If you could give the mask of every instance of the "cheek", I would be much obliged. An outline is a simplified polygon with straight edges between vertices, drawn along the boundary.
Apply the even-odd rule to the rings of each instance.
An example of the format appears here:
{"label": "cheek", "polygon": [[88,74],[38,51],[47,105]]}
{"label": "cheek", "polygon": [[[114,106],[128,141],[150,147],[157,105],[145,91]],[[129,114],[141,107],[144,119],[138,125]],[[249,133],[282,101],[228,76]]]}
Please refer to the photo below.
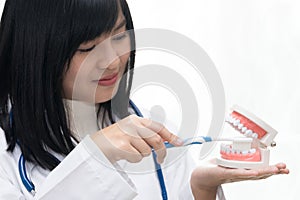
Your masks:
{"label": "cheek", "polygon": [[126,67],[127,62],[129,61],[130,53],[131,52],[127,53],[119,57],[122,64],[121,67],[122,65],[122,71],[124,71]]}
{"label": "cheek", "polygon": [[116,52],[119,57],[121,64],[122,68],[124,69],[126,66],[128,60],[130,56],[131,50],[130,38],[128,36],[127,39],[125,39],[122,43],[117,45],[116,47],[115,45]]}
{"label": "cheek", "polygon": [[63,82],[63,87],[64,97],[70,99],[72,98],[73,89],[75,82],[75,81],[79,76],[79,72],[82,73],[80,70],[80,67],[85,57],[81,56],[78,56],[74,55],[67,70],[64,75]]}

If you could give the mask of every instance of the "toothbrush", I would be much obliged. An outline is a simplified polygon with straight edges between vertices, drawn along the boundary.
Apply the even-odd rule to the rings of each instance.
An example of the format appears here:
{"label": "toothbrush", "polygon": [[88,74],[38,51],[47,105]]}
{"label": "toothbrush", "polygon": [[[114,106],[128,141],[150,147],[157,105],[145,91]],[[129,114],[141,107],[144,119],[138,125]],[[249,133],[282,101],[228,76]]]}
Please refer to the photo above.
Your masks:
{"label": "toothbrush", "polygon": [[[252,138],[243,137],[227,138],[214,138],[207,136],[199,136],[197,137],[184,139],[182,147],[183,146],[187,146],[197,144],[201,144],[209,142],[225,141],[238,142],[245,142],[250,143],[252,142]],[[165,143],[166,148],[170,148],[177,147],[167,142],[165,142]]]}

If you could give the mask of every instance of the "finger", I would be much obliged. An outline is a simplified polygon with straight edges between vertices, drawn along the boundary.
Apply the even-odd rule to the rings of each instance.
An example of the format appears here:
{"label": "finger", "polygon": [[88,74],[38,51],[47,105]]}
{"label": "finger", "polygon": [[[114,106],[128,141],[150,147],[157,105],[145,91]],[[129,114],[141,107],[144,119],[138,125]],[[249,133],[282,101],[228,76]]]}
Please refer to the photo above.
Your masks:
{"label": "finger", "polygon": [[164,144],[163,140],[159,135],[155,135],[157,136],[152,137],[148,139],[147,138],[147,143],[155,150],[157,157],[157,162],[161,164],[162,162],[163,164],[164,159],[166,156],[166,148]]}
{"label": "finger", "polygon": [[[145,127],[143,128],[139,128],[137,129],[138,133],[144,140],[148,145],[154,149],[157,155],[157,161],[158,163],[162,163],[166,155],[166,149],[162,137],[150,129],[149,129]],[[149,137],[150,136],[152,137]]]}
{"label": "finger", "polygon": [[259,174],[257,175],[259,176],[263,176],[267,174],[276,174],[280,172],[280,168],[279,170],[277,166],[268,166],[270,167],[262,168],[257,170]]}
{"label": "finger", "polygon": [[142,120],[141,118],[141,123],[146,127],[157,133],[166,141],[167,141],[172,144],[176,146],[179,146],[183,145],[183,140],[181,139],[177,136],[173,134],[161,124],[152,120],[144,118]]}
{"label": "finger", "polygon": [[131,144],[141,155],[145,157],[145,156],[149,156],[152,152],[152,150],[150,146],[141,138],[137,139],[139,138],[134,138],[133,140],[132,138]]}
{"label": "finger", "polygon": [[286,164],[284,163],[277,163],[275,166],[278,168],[278,172],[275,174],[289,174],[289,169],[286,168]]}
{"label": "finger", "polygon": [[[269,167],[261,168],[252,170],[248,170],[253,172],[253,179],[255,180],[260,179],[264,179],[276,174],[279,174],[281,171],[281,169],[280,169],[276,166],[267,166]],[[282,172],[284,173],[288,170],[286,170]],[[282,169],[283,170],[285,169]]]}
{"label": "finger", "polygon": [[277,174],[289,174],[290,170],[289,172],[289,169],[281,169],[279,173]]}
{"label": "finger", "polygon": [[132,163],[136,163],[141,161],[143,157],[141,153],[136,149],[132,146],[130,146],[125,149],[127,150],[122,150],[121,155],[122,153],[122,157],[126,159],[127,161]]}
{"label": "finger", "polygon": [[226,174],[225,178],[233,179],[256,180],[261,179],[265,179],[273,175],[280,174],[288,174],[289,172],[289,170],[284,167],[286,167],[285,164],[280,163],[280,164],[273,166],[265,167],[265,168],[246,170],[248,169],[228,169],[224,170],[224,174],[225,172]]}
{"label": "finger", "polygon": [[289,174],[289,169],[279,169],[275,170],[274,168],[273,172],[270,172],[269,174],[266,172],[262,174],[257,176],[258,177],[265,177],[265,176],[269,177],[271,175],[285,174]]}
{"label": "finger", "polygon": [[256,169],[242,169],[223,168],[222,166],[222,174],[223,174],[222,178],[224,183],[237,182],[247,180],[258,180],[265,179],[277,174],[288,174],[289,170],[285,168],[285,164],[280,163],[274,166],[269,166],[264,168]]}
{"label": "finger", "polygon": [[285,169],[286,168],[286,164],[284,163],[279,163],[275,165],[278,169]]}

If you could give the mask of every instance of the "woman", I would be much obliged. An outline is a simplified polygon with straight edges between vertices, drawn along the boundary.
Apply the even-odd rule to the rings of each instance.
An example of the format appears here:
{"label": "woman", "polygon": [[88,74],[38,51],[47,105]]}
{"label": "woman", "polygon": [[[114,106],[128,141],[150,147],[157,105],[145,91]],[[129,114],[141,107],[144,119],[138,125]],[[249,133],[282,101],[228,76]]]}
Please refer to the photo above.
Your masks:
{"label": "woman", "polygon": [[[156,155],[155,164],[163,163],[166,153],[164,142],[165,140],[179,147],[183,142],[159,123],[131,115],[133,113],[129,101],[135,57],[135,40],[133,31],[125,32],[134,29],[126,0],[7,0],[1,20],[0,35],[0,109],[1,141],[0,172],[0,199],[53,199],[57,198],[72,199],[151,199],[161,199],[161,193],[153,161],[149,156],[154,148]],[[283,163],[261,170],[234,170],[217,167],[211,168],[196,168],[189,156],[181,156],[163,170],[166,188],[170,199],[210,199],[215,199],[219,187],[222,183],[244,180],[265,178],[274,174],[284,174],[289,172]],[[129,170],[124,170],[128,166],[142,166],[143,173],[133,173]],[[93,57],[92,62],[88,61],[87,57]],[[92,52],[98,52],[94,58]]]}

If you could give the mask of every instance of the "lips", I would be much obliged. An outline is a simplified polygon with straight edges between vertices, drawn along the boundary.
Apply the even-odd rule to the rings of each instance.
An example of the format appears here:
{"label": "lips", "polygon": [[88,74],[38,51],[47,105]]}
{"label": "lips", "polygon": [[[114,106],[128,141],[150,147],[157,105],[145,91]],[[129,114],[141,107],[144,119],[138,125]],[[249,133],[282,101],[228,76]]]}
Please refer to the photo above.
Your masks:
{"label": "lips", "polygon": [[98,85],[105,86],[110,86],[115,84],[118,78],[118,73],[113,73],[115,74],[108,75],[102,78],[98,81]]}

